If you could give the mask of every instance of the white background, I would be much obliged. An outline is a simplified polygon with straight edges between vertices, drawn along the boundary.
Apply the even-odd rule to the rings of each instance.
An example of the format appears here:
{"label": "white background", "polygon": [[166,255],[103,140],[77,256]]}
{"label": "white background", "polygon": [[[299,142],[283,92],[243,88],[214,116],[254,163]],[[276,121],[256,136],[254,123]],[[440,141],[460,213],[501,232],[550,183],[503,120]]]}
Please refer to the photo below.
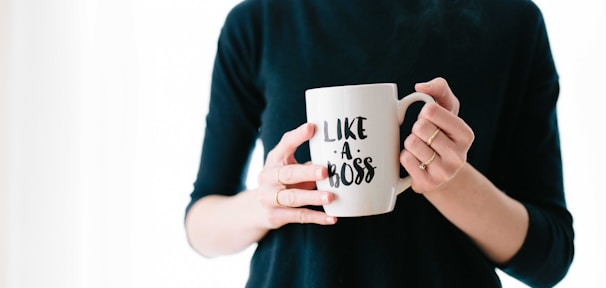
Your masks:
{"label": "white background", "polygon": [[[0,0],[0,288],[69,287],[242,287],[246,279],[252,248],[236,255],[209,260],[196,255],[186,243],[183,226],[183,215],[197,170],[213,59],[219,30],[226,14],[238,1],[80,0]],[[575,218],[576,256],[570,272],[558,287],[604,287],[606,228],[605,195],[600,183],[604,180],[606,156],[603,146],[606,62],[606,7],[602,0],[542,0],[537,2],[544,12],[561,81],[560,120],[568,204]],[[524,287],[516,281],[504,276],[504,287]],[[254,163],[258,169],[260,162],[258,155]]]}

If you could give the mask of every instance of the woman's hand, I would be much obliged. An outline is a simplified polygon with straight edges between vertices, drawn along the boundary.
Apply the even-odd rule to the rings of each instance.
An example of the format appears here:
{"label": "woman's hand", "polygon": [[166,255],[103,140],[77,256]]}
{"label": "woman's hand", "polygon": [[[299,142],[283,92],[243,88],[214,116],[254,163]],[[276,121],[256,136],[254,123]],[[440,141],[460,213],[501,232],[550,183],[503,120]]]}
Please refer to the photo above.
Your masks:
{"label": "woman's hand", "polygon": [[467,153],[474,139],[474,134],[470,127],[458,116],[459,102],[444,79],[437,78],[425,83],[417,84],[414,89],[433,96],[437,103],[426,104],[421,111],[409,137],[404,141],[405,149],[401,154],[400,161],[411,176],[413,190],[424,195],[427,200],[447,219],[472,239],[491,261],[500,265],[507,264],[523,245],[529,223],[528,213],[524,205],[502,192],[488,179],[467,162]]}
{"label": "woman's hand", "polygon": [[426,83],[420,83],[415,86],[416,91],[428,94],[435,99],[437,103],[429,103],[425,105],[419,114],[418,119],[413,126],[411,135],[406,138],[404,144],[405,150],[401,153],[400,162],[412,177],[412,189],[418,193],[428,193],[444,187],[456,177],[467,161],[467,153],[474,139],[474,134],[470,127],[458,116],[459,102],[443,78],[436,78]]}
{"label": "woman's hand", "polygon": [[325,179],[328,173],[326,167],[309,164],[299,164],[294,157],[294,153],[299,146],[310,139],[314,135],[315,127],[311,124],[304,124],[284,134],[282,138],[275,148],[268,153],[265,165],[258,178],[259,186],[256,190],[258,203],[258,220],[262,228],[269,229],[276,229],[288,223],[313,223],[323,225],[330,225],[336,223],[336,218],[328,216],[323,212],[300,207],[311,205],[317,206],[331,203],[334,199],[334,193],[314,190],[316,186],[315,181]]}
{"label": "woman's hand", "polygon": [[294,154],[297,148],[313,136],[315,129],[312,124],[304,124],[294,130],[285,133],[281,140],[272,151],[268,153],[265,166],[259,175],[259,188],[244,191],[232,196],[213,194],[203,197],[191,207],[186,219],[186,228],[190,245],[202,255],[209,257],[236,253],[263,238],[269,230],[278,228],[289,223],[314,223],[324,225],[336,224],[336,218],[328,216],[323,212],[300,207],[311,205],[322,205],[331,203],[335,197],[332,193],[315,190],[315,181],[325,179],[328,173],[325,167],[308,164],[298,164],[294,158]]}

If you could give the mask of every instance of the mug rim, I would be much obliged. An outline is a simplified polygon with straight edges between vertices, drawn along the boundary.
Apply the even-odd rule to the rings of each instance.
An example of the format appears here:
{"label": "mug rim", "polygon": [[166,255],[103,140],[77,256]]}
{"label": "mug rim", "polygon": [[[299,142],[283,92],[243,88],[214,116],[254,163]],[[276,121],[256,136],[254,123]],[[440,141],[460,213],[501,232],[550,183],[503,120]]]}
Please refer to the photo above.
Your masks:
{"label": "mug rim", "polygon": [[362,88],[372,86],[397,86],[397,84],[392,82],[381,82],[379,83],[368,83],[356,84],[338,85],[332,86],[318,87],[307,89],[306,92],[312,92],[318,90],[322,90],[326,89],[327,90],[331,89],[344,88],[354,88],[352,87],[358,88]]}

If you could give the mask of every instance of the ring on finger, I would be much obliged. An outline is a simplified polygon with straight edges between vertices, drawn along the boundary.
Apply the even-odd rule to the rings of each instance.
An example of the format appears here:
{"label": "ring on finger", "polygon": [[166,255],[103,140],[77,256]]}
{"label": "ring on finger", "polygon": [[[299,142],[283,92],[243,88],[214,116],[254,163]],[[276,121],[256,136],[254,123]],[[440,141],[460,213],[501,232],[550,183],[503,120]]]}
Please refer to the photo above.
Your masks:
{"label": "ring on finger", "polygon": [[420,169],[422,170],[426,170],[427,166],[435,159],[437,153],[434,151],[431,157],[431,158],[424,162],[422,162],[419,166]]}
{"label": "ring on finger", "polygon": [[437,128],[432,134],[429,138],[426,143],[427,143],[428,146],[432,146],[431,145],[441,130],[440,128]]}
{"label": "ring on finger", "polygon": [[274,196],[275,202],[278,207],[286,207],[286,206],[280,203],[279,198],[279,193],[285,189],[279,189],[275,192]]}

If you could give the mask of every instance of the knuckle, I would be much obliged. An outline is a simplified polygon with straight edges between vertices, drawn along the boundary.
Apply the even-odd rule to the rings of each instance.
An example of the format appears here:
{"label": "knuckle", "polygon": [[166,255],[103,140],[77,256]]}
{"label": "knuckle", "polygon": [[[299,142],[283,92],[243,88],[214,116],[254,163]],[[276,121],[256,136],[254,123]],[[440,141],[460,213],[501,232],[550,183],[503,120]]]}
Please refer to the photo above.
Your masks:
{"label": "knuckle", "polygon": [[414,156],[409,152],[405,150],[401,153],[400,157],[400,161],[403,166],[407,166],[407,164],[412,163],[413,163],[414,160]]}
{"label": "knuckle", "polygon": [[309,216],[306,210],[302,209],[300,209],[297,213],[297,222],[302,224],[307,223],[308,223],[309,219]]}
{"label": "knuckle", "polygon": [[427,103],[422,109],[420,113],[421,116],[428,119],[433,119],[438,111],[440,106],[436,103]]}
{"label": "knuckle", "polygon": [[415,147],[425,143],[420,137],[416,136],[415,137],[411,137],[410,142],[411,147]]}
{"label": "knuckle", "polygon": [[422,133],[422,131],[428,130],[430,127],[431,129],[429,121],[425,120],[424,118],[420,118],[420,119],[416,121],[412,128],[412,132],[417,135],[421,135]]}
{"label": "knuckle", "polygon": [[406,151],[405,151],[401,153],[399,159],[401,165],[404,166],[407,161]]}
{"label": "knuckle", "polygon": [[425,143],[421,138],[417,137],[413,137],[413,139],[411,139],[411,146],[414,147],[419,147],[420,145],[424,145]]}
{"label": "knuckle", "polygon": [[289,182],[291,181],[293,177],[294,167],[292,166],[283,166],[280,171],[281,180],[284,182]]}
{"label": "knuckle", "polygon": [[472,144],[474,142],[475,138],[475,134],[472,129],[468,129],[468,133],[466,134],[467,138],[466,139],[466,143],[468,146]]}
{"label": "knuckle", "polygon": [[[418,121],[420,122],[419,124],[421,131],[424,131],[434,130],[436,127],[433,123],[428,120],[424,119],[422,121]],[[432,132],[434,131],[430,131]]]}
{"label": "knuckle", "polygon": [[413,148],[412,147],[415,142],[415,139],[416,137],[412,135],[410,135],[405,139],[404,143],[404,147],[407,149]]}
{"label": "knuckle", "polygon": [[283,193],[285,193],[287,195],[286,200],[284,204],[286,206],[294,206],[296,205],[297,197],[296,193],[292,190],[283,190],[282,194]]}

